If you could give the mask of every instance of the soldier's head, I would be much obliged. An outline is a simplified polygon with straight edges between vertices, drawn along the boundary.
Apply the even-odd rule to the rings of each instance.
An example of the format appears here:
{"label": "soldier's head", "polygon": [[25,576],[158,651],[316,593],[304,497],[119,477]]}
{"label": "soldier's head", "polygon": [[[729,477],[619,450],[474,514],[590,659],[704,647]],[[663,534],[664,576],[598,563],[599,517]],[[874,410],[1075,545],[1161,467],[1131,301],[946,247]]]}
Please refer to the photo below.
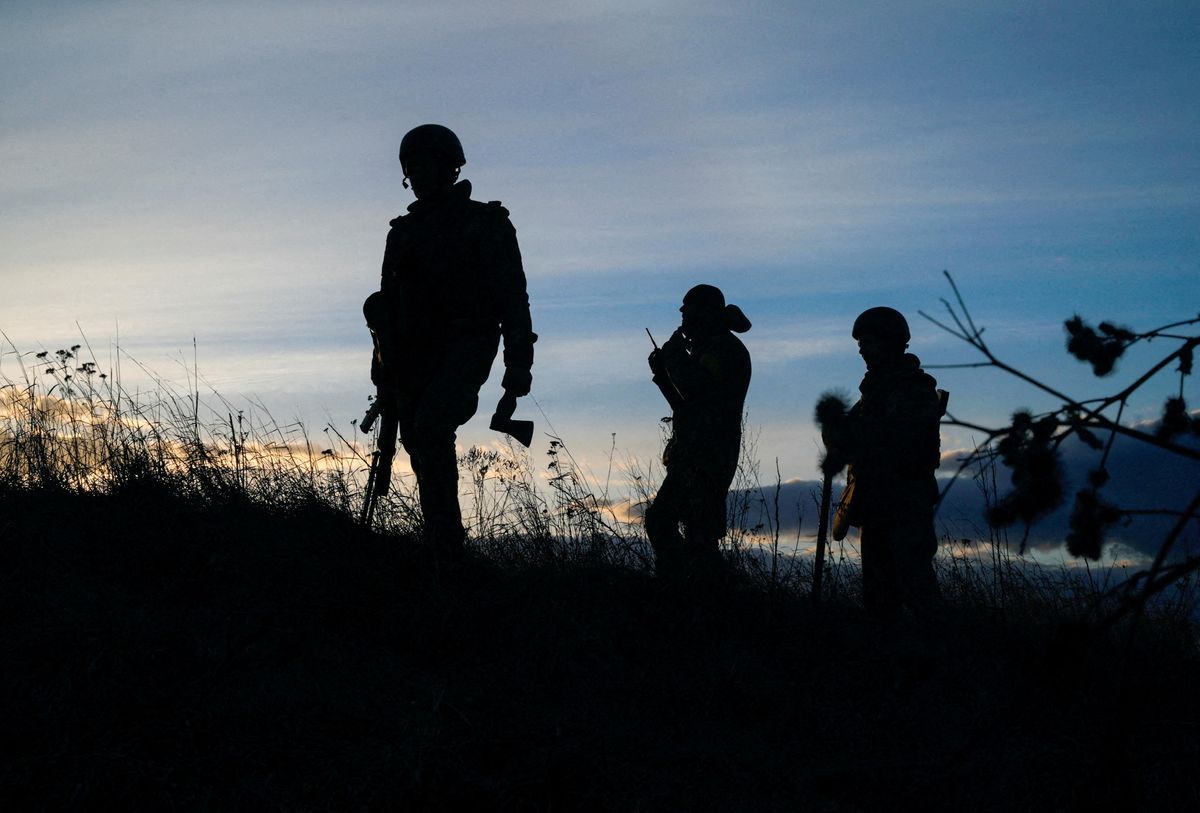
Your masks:
{"label": "soldier's head", "polygon": [[435,124],[423,124],[411,130],[403,137],[399,152],[399,159],[405,175],[405,186],[410,181],[415,195],[419,198],[435,198],[444,194],[457,181],[460,169],[466,162],[461,144],[457,136],[449,128]]}
{"label": "soldier's head", "polygon": [[859,315],[855,321],[851,335],[858,341],[860,354],[869,369],[895,361],[903,357],[909,341],[911,337],[907,321],[901,313],[889,307],[881,306],[868,309]]}
{"label": "soldier's head", "polygon": [[713,334],[722,330],[730,330],[740,333],[750,330],[751,323],[737,306],[726,304],[724,295],[719,288],[704,283],[691,288],[684,297],[680,311],[682,315],[682,329],[685,335],[692,339]]}

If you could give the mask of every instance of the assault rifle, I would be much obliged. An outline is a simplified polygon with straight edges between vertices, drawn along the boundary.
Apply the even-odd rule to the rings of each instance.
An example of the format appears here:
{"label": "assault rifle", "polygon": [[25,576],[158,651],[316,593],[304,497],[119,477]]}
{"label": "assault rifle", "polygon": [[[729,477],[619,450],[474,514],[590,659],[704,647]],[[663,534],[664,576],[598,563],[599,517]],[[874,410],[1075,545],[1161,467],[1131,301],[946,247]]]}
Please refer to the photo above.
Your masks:
{"label": "assault rifle", "polygon": [[391,320],[392,307],[386,294],[381,290],[370,295],[363,304],[363,313],[372,339],[373,349],[371,376],[377,387],[377,394],[360,423],[359,428],[365,433],[370,433],[377,420],[381,420],[376,441],[376,450],[372,452],[371,463],[360,521],[370,527],[379,497],[387,493],[390,486],[391,470],[396,450],[398,430],[398,415],[392,395],[381,387],[387,380],[383,361],[391,355],[391,348],[394,342]]}
{"label": "assault rifle", "polygon": [[381,495],[386,495],[390,487],[391,471],[396,451],[398,431],[398,416],[394,407],[387,403],[389,398],[381,394],[370,405],[360,423],[360,429],[365,433],[370,432],[376,421],[380,420],[376,450],[372,452],[371,462],[360,520],[365,525],[370,526],[378,499]]}

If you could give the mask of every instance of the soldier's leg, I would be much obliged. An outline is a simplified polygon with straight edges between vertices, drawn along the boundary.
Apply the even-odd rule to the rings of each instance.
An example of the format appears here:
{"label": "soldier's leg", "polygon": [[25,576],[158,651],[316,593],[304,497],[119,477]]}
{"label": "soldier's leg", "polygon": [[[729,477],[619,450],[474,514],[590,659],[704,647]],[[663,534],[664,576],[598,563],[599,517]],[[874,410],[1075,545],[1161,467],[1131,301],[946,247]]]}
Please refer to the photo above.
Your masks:
{"label": "soldier's leg", "polygon": [[707,471],[692,472],[683,519],[685,553],[694,569],[712,569],[720,564],[720,539],[725,535],[727,528],[727,500],[728,484],[722,482]]}
{"label": "soldier's leg", "polygon": [[489,336],[464,338],[451,345],[419,402],[412,421],[411,438],[405,438],[405,445],[420,459],[418,477],[422,512],[429,535],[438,545],[460,547],[465,538],[458,498],[458,475],[455,443],[457,428],[471,418],[477,410],[479,389],[486,380],[497,349],[497,340]]}
{"label": "soldier's leg", "polygon": [[933,563],[937,548],[936,534],[934,530],[932,516],[924,513],[917,516],[906,518],[896,523],[894,537],[894,558],[901,598],[917,617],[925,621],[935,620],[942,608],[942,598]]}
{"label": "soldier's leg", "polygon": [[868,615],[882,621],[893,621],[898,618],[901,602],[894,555],[892,548],[892,529],[887,522],[864,523],[859,531],[864,605]]}
{"label": "soldier's leg", "polygon": [[456,433],[451,429],[427,422],[416,424],[404,442],[408,449],[418,481],[420,503],[427,534],[437,543],[455,547],[461,545],[464,536],[457,496],[457,464],[455,448]]}
{"label": "soldier's leg", "polygon": [[687,487],[683,477],[669,469],[651,505],[647,508],[645,516],[645,527],[648,538],[655,553],[657,574],[661,576],[677,575],[680,571],[683,563],[684,542],[679,530],[679,526],[687,494]]}
{"label": "soldier's leg", "polygon": [[401,442],[409,457],[410,464],[417,481],[417,491],[422,510],[422,517],[428,516],[425,506],[426,496],[432,494],[438,489],[430,478],[425,463],[432,441],[417,429],[416,416],[425,392],[407,394],[399,399],[399,429]]}
{"label": "soldier's leg", "polygon": [[413,436],[414,420],[420,397],[419,393],[411,392],[397,395],[395,403],[397,408],[398,422],[398,433],[402,446],[409,457],[410,465],[416,477],[419,491],[421,478],[421,465],[419,457],[419,450],[415,449],[407,440]]}

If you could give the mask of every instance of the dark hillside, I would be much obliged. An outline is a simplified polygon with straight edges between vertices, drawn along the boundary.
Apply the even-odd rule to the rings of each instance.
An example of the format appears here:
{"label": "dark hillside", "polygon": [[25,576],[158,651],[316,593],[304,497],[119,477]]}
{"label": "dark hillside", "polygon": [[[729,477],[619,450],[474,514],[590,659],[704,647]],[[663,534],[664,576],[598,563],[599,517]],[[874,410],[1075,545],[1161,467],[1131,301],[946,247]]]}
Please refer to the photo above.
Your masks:
{"label": "dark hillside", "polygon": [[[818,619],[801,600],[738,584],[670,589],[642,573],[606,566],[501,566],[481,556],[440,564],[403,538],[369,534],[332,509],[316,505],[272,512],[237,497],[192,499],[156,482],[133,483],[110,495],[11,490],[0,495],[0,601],[6,741],[0,760],[0,795],[7,809],[428,809],[575,810],[884,810],[914,801],[943,810],[1062,810],[1131,801],[1125,809],[1187,809],[1200,797],[1198,663],[1190,643],[1149,635],[1139,642],[1127,697],[1119,694],[1119,642],[1088,639],[1051,620],[960,607],[945,628],[928,634],[874,628],[851,606],[834,606]],[[1130,721],[1128,742],[1113,738]]]}

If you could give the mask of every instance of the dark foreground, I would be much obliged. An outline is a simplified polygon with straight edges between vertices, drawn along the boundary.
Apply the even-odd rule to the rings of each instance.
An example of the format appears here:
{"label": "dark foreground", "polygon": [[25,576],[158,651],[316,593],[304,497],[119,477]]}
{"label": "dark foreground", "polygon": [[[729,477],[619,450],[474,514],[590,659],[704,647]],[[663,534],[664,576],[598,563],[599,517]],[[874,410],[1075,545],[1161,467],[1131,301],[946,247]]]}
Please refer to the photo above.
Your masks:
{"label": "dark foreground", "polygon": [[0,599],[4,741],[0,755],[0,801],[7,810],[62,808],[166,809],[811,810],[1093,810],[1185,810],[1200,802],[1200,668],[1188,643],[1161,636],[1140,643],[1122,693],[1119,641],[1098,640],[1048,619],[960,606],[936,636],[879,630],[847,606],[816,617],[798,600],[743,587],[668,589],[642,574],[597,566],[504,568],[478,557],[442,566],[403,541],[369,536],[342,517],[318,507],[280,518],[237,502],[200,507],[143,486],[111,498],[0,493]]}

